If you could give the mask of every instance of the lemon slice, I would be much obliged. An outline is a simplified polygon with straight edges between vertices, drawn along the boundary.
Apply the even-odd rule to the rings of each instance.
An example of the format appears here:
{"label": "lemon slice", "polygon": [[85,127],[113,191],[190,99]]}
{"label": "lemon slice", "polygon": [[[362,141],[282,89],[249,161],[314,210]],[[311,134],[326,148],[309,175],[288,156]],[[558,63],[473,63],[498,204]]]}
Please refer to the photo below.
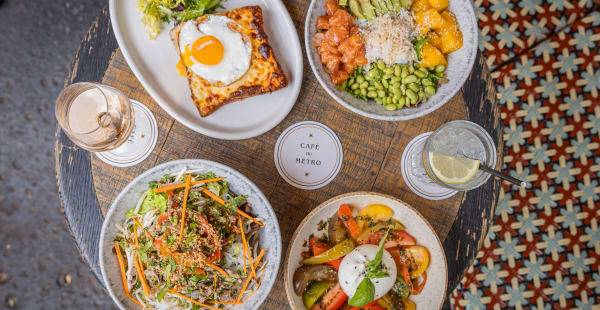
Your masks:
{"label": "lemon slice", "polygon": [[432,172],[442,181],[448,184],[464,184],[470,181],[478,170],[480,162],[481,161],[464,158],[453,157],[434,152],[429,152],[428,154]]}

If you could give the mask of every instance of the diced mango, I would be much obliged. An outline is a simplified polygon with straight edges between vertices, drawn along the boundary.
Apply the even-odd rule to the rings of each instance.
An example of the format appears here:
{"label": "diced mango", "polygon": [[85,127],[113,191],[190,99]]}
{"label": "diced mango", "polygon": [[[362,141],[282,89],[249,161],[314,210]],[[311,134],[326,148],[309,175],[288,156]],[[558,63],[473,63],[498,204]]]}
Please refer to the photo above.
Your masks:
{"label": "diced mango", "polygon": [[411,7],[411,11],[413,12],[417,12],[426,10],[431,8],[429,3],[428,0],[414,0]]}
{"label": "diced mango", "polygon": [[427,36],[430,40],[429,39],[429,43],[433,45],[437,48],[440,49],[441,43],[441,36],[435,31],[430,31]]}
{"label": "diced mango", "polygon": [[441,14],[444,20],[443,25],[440,29],[436,29],[441,38],[441,42],[439,46],[438,46],[443,53],[446,54],[453,52],[463,47],[463,42],[462,33],[459,28],[458,22],[454,14],[448,11],[445,11]]}
{"label": "diced mango", "polygon": [[439,12],[443,11],[445,9],[449,6],[449,0],[428,0],[428,2],[432,8]]}
{"label": "diced mango", "polygon": [[422,59],[420,63],[421,67],[432,67],[436,66],[440,64],[447,66],[447,61],[443,53],[430,43],[426,43],[422,48]]}
{"label": "diced mango", "polygon": [[414,19],[415,25],[420,35],[425,35],[431,29],[438,29],[444,26],[444,20],[440,14],[436,10],[430,9],[429,10],[419,11],[414,14]]}

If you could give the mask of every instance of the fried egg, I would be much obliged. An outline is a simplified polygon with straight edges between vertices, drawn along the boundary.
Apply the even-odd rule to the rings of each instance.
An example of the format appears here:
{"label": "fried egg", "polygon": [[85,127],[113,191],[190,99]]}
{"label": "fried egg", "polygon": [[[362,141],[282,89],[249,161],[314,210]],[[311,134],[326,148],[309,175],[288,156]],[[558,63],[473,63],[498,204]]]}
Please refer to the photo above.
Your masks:
{"label": "fried egg", "polygon": [[244,75],[249,70],[252,50],[249,40],[245,40],[239,32],[232,30],[237,24],[231,19],[225,16],[213,15],[209,15],[206,19],[200,22],[193,20],[186,22],[182,27],[179,38],[179,46],[182,56],[182,63],[191,71],[212,84],[221,83],[227,85],[233,83]]}

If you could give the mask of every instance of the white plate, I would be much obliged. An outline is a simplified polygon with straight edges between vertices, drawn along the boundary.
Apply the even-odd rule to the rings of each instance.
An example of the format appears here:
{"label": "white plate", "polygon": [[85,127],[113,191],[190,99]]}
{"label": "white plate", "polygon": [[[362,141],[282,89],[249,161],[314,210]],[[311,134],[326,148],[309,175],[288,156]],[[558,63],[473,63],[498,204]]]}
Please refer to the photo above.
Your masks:
{"label": "white plate", "polygon": [[144,26],[141,21],[142,15],[136,8],[137,0],[109,0],[110,14],[112,26],[121,51],[135,75],[154,100],[175,119],[196,132],[215,138],[233,140],[251,138],[267,132],[283,120],[292,108],[298,96],[302,80],[303,66],[301,47],[295,27],[286,9],[281,0],[228,0],[221,2],[226,10],[251,5],[260,5],[263,11],[264,27],[275,54],[288,80],[288,87],[269,94],[252,97],[225,105],[207,117],[202,118],[193,102],[186,78],[178,75],[175,68],[179,58],[168,33],[172,26],[165,24],[159,36],[154,40],[148,39]]}
{"label": "white plate", "polygon": [[417,210],[396,198],[383,194],[368,192],[355,192],[334,197],[318,206],[302,221],[292,237],[292,242],[288,249],[284,273],[284,281],[288,300],[294,310],[305,310],[301,297],[295,294],[292,281],[295,270],[300,267],[301,253],[308,250],[305,242],[311,235],[320,236],[324,232],[317,230],[320,222],[327,222],[332,215],[337,212],[340,204],[349,204],[357,211],[371,204],[383,204],[389,206],[394,212],[393,218],[400,221],[406,227],[406,231],[415,237],[418,245],[425,246],[430,252],[430,264],[427,269],[427,281],[422,292],[418,295],[414,295],[409,298],[417,305],[417,309],[425,309],[432,310],[441,309],[446,296],[447,282],[447,264],[445,254],[441,243],[436,233],[427,221]]}
{"label": "white plate", "polygon": [[460,29],[463,34],[463,47],[447,56],[448,67],[445,73],[449,81],[438,88],[437,93],[426,101],[414,108],[406,108],[394,111],[386,111],[383,106],[372,101],[366,102],[356,98],[349,93],[338,89],[333,83],[321,64],[320,58],[312,42],[312,38],[316,32],[316,21],[318,17],[326,14],[324,5],[327,0],[312,0],[306,19],[305,30],[305,43],[311,68],[322,86],[336,101],[357,114],[375,119],[391,121],[409,120],[423,116],[436,110],[456,95],[469,76],[477,56],[478,40],[478,32],[477,21],[471,0],[450,0],[449,10],[455,14],[458,20]]}
{"label": "white plate", "polygon": [[229,167],[215,162],[204,160],[193,160],[188,159],[168,162],[157,166],[148,170],[130,182],[120,193],[112,204],[107,214],[102,227],[99,246],[101,272],[103,277],[105,286],[113,300],[121,309],[141,309],[124,295],[123,288],[118,262],[113,250],[113,240],[119,229],[114,225],[124,223],[126,212],[137,204],[143,192],[148,189],[148,182],[159,179],[165,174],[175,175],[185,167],[189,169],[200,169],[201,173],[212,172],[219,176],[224,177],[234,192],[248,196],[247,200],[252,204],[252,213],[264,219],[264,226],[261,231],[259,243],[260,247],[265,249],[264,259],[266,263],[266,269],[262,284],[257,292],[245,304],[229,308],[236,310],[253,310],[258,309],[268,295],[276,279],[280,264],[282,247],[280,230],[276,216],[267,199],[255,184],[240,173]]}

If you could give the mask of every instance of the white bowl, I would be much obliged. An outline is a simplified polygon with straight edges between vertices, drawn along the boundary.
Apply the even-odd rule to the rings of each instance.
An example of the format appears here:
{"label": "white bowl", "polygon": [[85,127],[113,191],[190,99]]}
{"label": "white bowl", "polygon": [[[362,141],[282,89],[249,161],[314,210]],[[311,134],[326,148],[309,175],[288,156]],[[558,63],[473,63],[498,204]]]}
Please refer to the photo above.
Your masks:
{"label": "white bowl", "polygon": [[268,295],[275,282],[280,265],[282,244],[280,231],[276,216],[267,199],[255,184],[240,173],[227,166],[207,160],[189,159],[168,162],[150,169],[140,175],[130,182],[121,192],[112,204],[107,214],[102,227],[99,246],[100,260],[100,266],[105,286],[113,300],[121,309],[141,309],[124,295],[123,288],[118,262],[113,250],[113,240],[119,229],[114,225],[124,223],[126,212],[135,206],[141,196],[148,188],[148,182],[159,179],[165,174],[175,175],[185,167],[189,169],[200,169],[203,173],[212,172],[221,177],[225,177],[230,187],[234,192],[248,196],[247,200],[252,204],[252,210],[255,215],[264,219],[264,226],[261,231],[259,243],[261,247],[265,249],[264,259],[266,263],[266,269],[262,284],[257,292],[246,303],[227,309],[244,310],[253,310],[258,309]]}
{"label": "white bowl", "polygon": [[354,192],[335,197],[317,206],[311,213],[306,216],[294,233],[287,254],[287,260],[285,264],[284,277],[285,287],[288,300],[293,309],[305,309],[301,297],[295,294],[292,281],[295,270],[301,266],[300,262],[302,258],[301,253],[308,250],[305,242],[311,234],[318,235],[323,234],[317,230],[320,221],[326,222],[336,212],[341,204],[348,204],[356,208],[361,209],[371,204],[381,204],[389,206],[394,212],[393,218],[402,222],[408,232],[417,239],[417,244],[426,247],[430,253],[430,264],[427,269],[427,281],[423,290],[419,295],[412,295],[409,299],[416,303],[418,309],[441,309],[446,296],[447,282],[447,266],[446,259],[442,245],[437,235],[429,223],[416,209],[393,197],[379,193],[363,192]]}
{"label": "white bowl", "polygon": [[477,20],[470,0],[450,0],[449,10],[457,16],[460,29],[463,34],[463,48],[448,55],[448,67],[445,73],[448,81],[439,88],[434,96],[430,97],[426,102],[420,104],[413,108],[405,108],[394,111],[386,111],[383,106],[371,101],[366,102],[356,98],[351,94],[345,91],[340,91],[331,81],[329,76],[323,67],[316,49],[313,43],[313,37],[316,32],[316,21],[319,16],[326,15],[325,6],[326,0],[312,0],[306,19],[305,30],[305,45],[312,70],[323,88],[340,104],[354,112],[363,116],[379,120],[396,121],[408,120],[420,117],[432,112],[439,108],[455,96],[469,76],[477,56],[478,40],[478,33]]}

